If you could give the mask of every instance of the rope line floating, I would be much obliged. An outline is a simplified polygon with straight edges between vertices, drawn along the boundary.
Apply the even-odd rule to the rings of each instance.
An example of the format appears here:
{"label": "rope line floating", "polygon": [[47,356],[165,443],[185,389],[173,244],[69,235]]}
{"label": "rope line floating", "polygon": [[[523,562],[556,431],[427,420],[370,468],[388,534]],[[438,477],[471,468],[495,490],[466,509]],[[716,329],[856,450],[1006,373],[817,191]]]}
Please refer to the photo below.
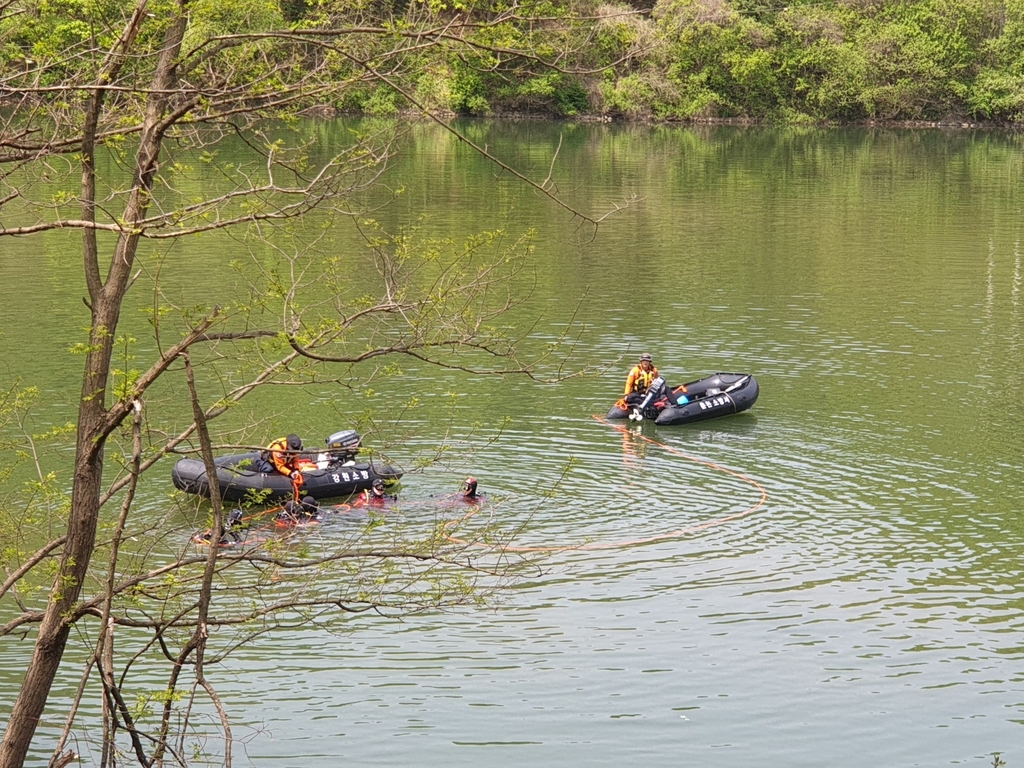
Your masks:
{"label": "rope line floating", "polygon": [[[601,543],[584,543],[572,545],[526,546],[504,546],[468,541],[449,534],[448,530],[469,520],[479,512],[479,507],[444,526],[444,536],[450,542],[467,546],[485,547],[513,553],[577,551],[589,551],[613,549],[642,545],[670,540],[749,516],[764,506],[768,498],[766,489],[755,479],[711,461],[697,457],[641,434],[636,436],[648,443],[689,461],[729,475],[750,485],[759,492],[760,497],[756,503],[740,511],[666,533],[641,538]],[[594,415],[595,420],[624,434],[633,434],[624,426],[613,424],[602,416]]]}

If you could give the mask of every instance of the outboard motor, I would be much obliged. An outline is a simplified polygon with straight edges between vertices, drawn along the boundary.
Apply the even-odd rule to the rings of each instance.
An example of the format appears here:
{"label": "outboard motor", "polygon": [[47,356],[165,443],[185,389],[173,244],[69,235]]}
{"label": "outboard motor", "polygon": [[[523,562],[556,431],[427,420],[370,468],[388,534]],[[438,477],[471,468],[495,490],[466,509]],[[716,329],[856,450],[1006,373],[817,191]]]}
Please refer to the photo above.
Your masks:
{"label": "outboard motor", "polygon": [[325,440],[327,447],[326,453],[318,456],[318,464],[325,461],[332,464],[337,463],[343,464],[354,460],[361,443],[361,439],[357,431],[352,429],[335,432]]}
{"label": "outboard motor", "polygon": [[649,418],[656,418],[657,414],[651,405],[666,393],[666,384],[665,379],[661,377],[657,377],[651,383],[647,390],[645,397],[638,406],[634,407],[633,411],[629,415],[629,419],[639,421],[643,419],[645,415]]}

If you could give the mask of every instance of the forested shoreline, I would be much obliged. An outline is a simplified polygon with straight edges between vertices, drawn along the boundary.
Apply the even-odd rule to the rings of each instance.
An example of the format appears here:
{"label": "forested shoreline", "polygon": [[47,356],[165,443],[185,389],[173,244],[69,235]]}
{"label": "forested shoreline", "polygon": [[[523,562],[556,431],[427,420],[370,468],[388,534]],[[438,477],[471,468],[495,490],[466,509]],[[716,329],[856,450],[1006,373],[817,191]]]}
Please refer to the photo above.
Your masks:
{"label": "forested shoreline", "polygon": [[[578,28],[588,38],[564,72],[533,73],[529,61],[508,65],[486,55],[476,62],[454,59],[434,62],[415,90],[428,107],[469,115],[540,115],[650,121],[822,123],[1015,124],[1024,120],[1024,3],[1019,0],[804,0],[772,4],[756,0],[658,0],[653,5],[600,3],[586,9],[559,6],[551,15],[589,14],[594,24]],[[386,90],[377,89],[346,108],[372,113],[408,106]]]}
{"label": "forested shoreline", "polygon": [[[473,116],[516,115],[643,121],[825,123],[924,121],[946,124],[1019,123],[1024,119],[1024,0],[796,0],[774,3],[756,0],[637,0],[633,3],[541,1],[514,5],[467,2],[312,2],[304,0],[231,0],[188,4],[194,24],[225,35],[275,29],[352,28],[353,48],[338,52],[337,77],[349,80],[342,99],[298,105],[315,111],[388,115],[430,112]],[[3,28],[2,68],[27,73],[44,63],[51,72],[53,62],[119,28],[119,0],[41,0],[0,18]],[[462,46],[409,44],[396,56],[392,38],[424,28],[425,21],[442,40],[449,25],[458,24],[460,41],[473,44],[471,54]],[[374,39],[363,34],[367,28],[385,31]],[[268,76],[257,63],[252,77]],[[6,100],[18,97],[16,89],[7,89]]]}

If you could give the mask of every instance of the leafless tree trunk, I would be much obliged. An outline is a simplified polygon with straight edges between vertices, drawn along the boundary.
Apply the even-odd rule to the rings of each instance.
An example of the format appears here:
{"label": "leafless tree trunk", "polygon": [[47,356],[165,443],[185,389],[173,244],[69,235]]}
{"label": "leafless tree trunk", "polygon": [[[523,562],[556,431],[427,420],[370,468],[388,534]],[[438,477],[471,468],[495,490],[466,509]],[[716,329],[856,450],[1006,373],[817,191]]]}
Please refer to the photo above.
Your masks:
{"label": "leafless tree trunk", "polygon": [[[136,225],[147,213],[166,123],[167,100],[174,84],[174,70],[186,26],[183,4],[178,6],[178,16],[169,24],[151,88],[136,161],[135,174],[115,252],[105,279],[101,277],[95,228],[83,228],[85,268],[91,309],[91,327],[79,409],[70,516],[66,541],[51,596],[39,627],[35,649],[0,745],[0,768],[22,768],[64,653],[76,606],[94,553],[102,490],[105,440],[130,412],[125,408],[107,409],[107,390],[112,352],[124,297],[128,289],[139,241]],[[83,219],[91,220],[95,201],[94,136],[96,121],[88,118],[83,143]],[[86,115],[98,113],[107,94],[103,86],[124,62],[118,50],[104,68],[90,100]],[[122,38],[125,48],[131,44],[147,6],[142,0]]]}

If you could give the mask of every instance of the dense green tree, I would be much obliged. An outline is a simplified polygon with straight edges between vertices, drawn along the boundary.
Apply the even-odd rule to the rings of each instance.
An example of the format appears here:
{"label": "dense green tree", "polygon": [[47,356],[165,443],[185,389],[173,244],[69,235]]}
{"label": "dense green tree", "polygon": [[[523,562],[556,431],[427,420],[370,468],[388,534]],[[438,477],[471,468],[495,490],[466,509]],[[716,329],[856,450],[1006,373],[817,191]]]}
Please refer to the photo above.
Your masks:
{"label": "dense green tree", "polygon": [[[336,77],[349,83],[330,107],[379,115],[419,109],[418,105],[470,115],[497,115],[515,111],[560,116],[600,113],[634,119],[752,118],[786,121],[883,119],[1018,119],[1021,112],[1020,0],[797,0],[783,5],[757,0],[670,0],[571,4],[547,0],[518,4],[444,1],[289,3],[280,6],[257,2],[210,9],[208,23],[225,30],[244,23],[256,28],[285,24],[329,27],[383,19],[392,30],[460,19],[486,23],[473,31],[477,46],[472,51],[448,43],[393,51],[385,38],[362,36],[346,51],[310,47],[310,57],[327,56]],[[106,4],[40,3],[0,53],[11,66],[22,67],[36,55],[49,60],[46,78],[61,70],[53,52],[80,50],[95,38],[101,45],[112,26],[101,21],[118,7],[108,0]],[[362,65],[379,55],[384,79],[368,79]],[[553,67],[539,67],[536,58],[511,55],[522,50],[532,50]]]}
{"label": "dense green tree", "polygon": [[1000,119],[1021,122],[1024,118],[1024,3],[1019,0],[1005,0],[1005,15],[997,34],[984,43],[985,55],[977,76],[969,92],[968,101],[971,113],[990,119]]}

